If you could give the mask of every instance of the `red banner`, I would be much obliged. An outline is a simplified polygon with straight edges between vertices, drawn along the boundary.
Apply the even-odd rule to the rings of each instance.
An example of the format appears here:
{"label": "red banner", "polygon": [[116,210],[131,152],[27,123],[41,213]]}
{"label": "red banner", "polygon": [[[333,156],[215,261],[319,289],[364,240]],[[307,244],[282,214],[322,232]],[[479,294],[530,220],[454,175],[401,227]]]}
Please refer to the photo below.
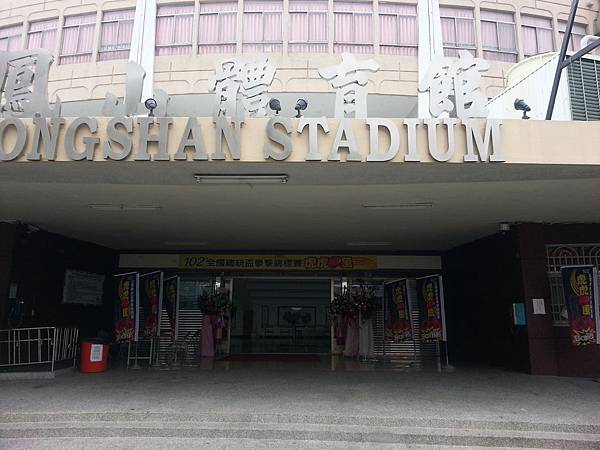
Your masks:
{"label": "red banner", "polygon": [[600,327],[599,318],[599,314],[597,276],[597,269],[592,266],[570,266],[566,267],[561,267],[561,271],[566,305],[570,324],[570,336],[572,345],[578,347],[585,346],[596,343],[600,343],[598,332]]}

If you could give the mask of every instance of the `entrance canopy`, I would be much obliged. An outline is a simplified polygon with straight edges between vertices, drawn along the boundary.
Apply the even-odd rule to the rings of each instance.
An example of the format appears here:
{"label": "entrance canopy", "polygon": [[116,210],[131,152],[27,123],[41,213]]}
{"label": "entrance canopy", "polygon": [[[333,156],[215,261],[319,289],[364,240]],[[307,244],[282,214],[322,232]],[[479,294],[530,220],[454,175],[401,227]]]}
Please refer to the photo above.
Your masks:
{"label": "entrance canopy", "polygon": [[[290,119],[247,119],[241,128],[228,118],[128,118],[67,118],[64,124],[42,119],[7,119],[3,122],[0,173],[0,220],[25,222],[50,231],[121,250],[188,251],[263,251],[440,252],[498,231],[500,223],[533,222],[563,223],[600,221],[596,204],[600,203],[600,154],[595,146],[600,134],[599,123],[438,119]],[[236,175],[234,180],[222,180],[226,175]]]}
{"label": "entrance canopy", "polygon": [[[0,164],[0,221],[18,220],[57,233],[101,244],[118,250],[225,251],[247,250],[338,251],[442,251],[498,231],[500,222],[598,222],[600,218],[594,205],[600,204],[600,166],[513,165],[509,164],[422,164],[236,163],[147,163],[44,162]],[[284,173],[290,177],[287,184],[197,184],[193,178],[198,173]]]}

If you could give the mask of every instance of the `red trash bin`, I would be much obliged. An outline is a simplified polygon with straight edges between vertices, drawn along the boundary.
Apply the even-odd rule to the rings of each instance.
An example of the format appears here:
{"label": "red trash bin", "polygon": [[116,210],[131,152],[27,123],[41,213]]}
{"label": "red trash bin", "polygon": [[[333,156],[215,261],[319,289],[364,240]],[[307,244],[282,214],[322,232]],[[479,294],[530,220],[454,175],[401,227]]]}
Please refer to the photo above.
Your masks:
{"label": "red trash bin", "polygon": [[107,363],[109,346],[107,344],[99,343],[92,341],[82,341],[81,345],[80,360],[80,371],[86,373],[96,373],[106,371],[107,367]]}

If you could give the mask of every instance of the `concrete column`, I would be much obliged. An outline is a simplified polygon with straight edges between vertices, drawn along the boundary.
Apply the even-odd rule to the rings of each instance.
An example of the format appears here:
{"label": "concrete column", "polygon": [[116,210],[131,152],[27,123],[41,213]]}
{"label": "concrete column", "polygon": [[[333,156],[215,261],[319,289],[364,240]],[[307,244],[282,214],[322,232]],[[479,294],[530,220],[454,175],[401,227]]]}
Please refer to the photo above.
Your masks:
{"label": "concrete column", "polygon": [[137,0],[136,7],[133,31],[129,56],[129,60],[140,64],[144,69],[146,73],[143,85],[142,94],[142,101],[153,96],[154,63],[156,34],[156,17],[157,11],[156,0]]}
{"label": "concrete column", "polygon": [[95,29],[93,46],[91,60],[93,62],[97,61],[98,59],[99,48],[101,43],[102,21],[102,10],[98,8],[96,19]]}
{"label": "concrete column", "polygon": [[374,54],[379,56],[380,52],[380,47],[381,35],[379,15],[379,0],[374,0],[373,5],[373,14],[372,18],[373,22],[373,36]]}
{"label": "concrete column", "polygon": [[9,290],[11,279],[14,251],[16,243],[16,225],[11,223],[2,222],[0,225],[0,329],[8,328],[7,324],[8,314],[8,302]]}
{"label": "concrete column", "polygon": [[62,47],[63,30],[64,24],[64,10],[61,10],[57,23],[57,39],[54,50],[53,54],[55,59],[55,64],[60,64],[60,55]]}
{"label": "concrete column", "polygon": [[517,48],[518,56],[518,60],[520,61],[524,59],[523,43],[522,30],[522,24],[520,12],[518,9],[514,14],[515,16],[515,28]]}
{"label": "concrete column", "polygon": [[199,1],[197,0],[194,2],[193,21],[192,47],[191,55],[198,55],[198,47],[199,25],[199,12],[200,8]]}
{"label": "concrete column", "polygon": [[237,45],[236,43],[237,50],[236,52],[238,55],[242,53],[243,29],[243,21],[244,5],[243,0],[238,0],[238,12],[236,18],[236,37]]}
{"label": "concrete column", "polygon": [[334,51],[334,39],[335,31],[334,27],[335,27],[334,15],[333,11],[334,11],[334,0],[328,0],[328,12],[329,10],[328,17],[328,53],[333,55]]}
{"label": "concrete column", "polygon": [[283,0],[282,24],[282,42],[283,40],[282,49],[282,53],[287,56],[288,53],[289,31],[289,22],[290,24],[289,15],[289,0]]}
{"label": "concrete column", "polygon": [[481,13],[479,4],[476,4],[474,11],[475,28],[476,46],[476,56],[482,58],[483,58],[482,32],[481,21]]}

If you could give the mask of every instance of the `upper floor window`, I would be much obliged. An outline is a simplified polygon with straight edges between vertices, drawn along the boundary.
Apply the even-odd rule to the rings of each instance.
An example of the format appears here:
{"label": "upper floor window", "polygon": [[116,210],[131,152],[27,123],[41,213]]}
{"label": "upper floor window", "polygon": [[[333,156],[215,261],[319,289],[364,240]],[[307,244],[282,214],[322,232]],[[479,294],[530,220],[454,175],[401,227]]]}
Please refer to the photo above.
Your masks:
{"label": "upper floor window", "polygon": [[457,56],[459,50],[467,50],[475,55],[476,44],[475,35],[475,25],[473,9],[458,7],[440,6],[440,15],[441,19],[444,54],[448,56]]}
{"label": "upper floor window", "polygon": [[100,46],[98,57],[99,60],[128,59],[131,43],[135,12],[132,8],[127,10],[110,11],[104,12],[102,23]]}
{"label": "upper floor window", "polygon": [[[586,31],[587,27],[585,25],[577,23],[573,23],[570,41],[569,40],[568,51],[575,52],[581,49],[581,39],[586,35]],[[564,38],[566,26],[566,22],[562,21],[559,21],[559,33],[561,37],[561,43]]]}
{"label": "upper floor window", "polygon": [[211,53],[236,53],[236,30],[237,2],[212,2],[210,3],[200,3],[199,29],[198,44],[200,54]]}
{"label": "upper floor window", "polygon": [[517,51],[514,14],[510,12],[494,11],[481,10],[481,21],[483,53],[485,59],[509,62],[517,62]]}
{"label": "upper floor window", "polygon": [[307,52],[314,53],[327,52],[328,48],[328,19],[327,15],[328,7],[328,2],[325,0],[290,0],[289,4],[290,24],[290,35],[288,49],[289,53],[300,52]]}
{"label": "upper floor window", "polygon": [[96,13],[83,15],[65,17],[63,29],[62,42],[59,64],[82,63],[91,61],[93,50],[93,46],[96,17]]}
{"label": "upper floor window", "polygon": [[379,8],[379,14],[381,38],[380,49],[382,54],[416,56],[418,45],[417,10],[416,5],[384,3],[380,3]]}
{"label": "upper floor window", "polygon": [[539,17],[523,15],[521,18],[522,22],[523,50],[524,56],[530,56],[546,52],[554,51],[554,44],[552,22],[550,18]]}
{"label": "upper floor window", "polygon": [[56,47],[58,19],[52,19],[48,20],[40,21],[30,23],[28,34],[28,40],[27,47],[28,49],[43,48],[49,50],[52,54]]}
{"label": "upper floor window", "polygon": [[21,43],[21,39],[22,25],[16,25],[14,26],[0,28],[0,51],[9,51],[20,50],[22,47]]}
{"label": "upper floor window", "polygon": [[264,0],[260,1],[256,0],[246,0],[244,3],[243,26],[243,52],[277,52],[281,53],[283,49],[282,26],[282,21],[283,3],[279,0]]}
{"label": "upper floor window", "polygon": [[156,24],[156,56],[171,55],[190,54],[192,49],[193,21],[193,5],[158,6]]}
{"label": "upper floor window", "polygon": [[334,52],[339,53],[345,52],[356,53],[373,53],[373,33],[372,2],[360,2],[334,1]]}

